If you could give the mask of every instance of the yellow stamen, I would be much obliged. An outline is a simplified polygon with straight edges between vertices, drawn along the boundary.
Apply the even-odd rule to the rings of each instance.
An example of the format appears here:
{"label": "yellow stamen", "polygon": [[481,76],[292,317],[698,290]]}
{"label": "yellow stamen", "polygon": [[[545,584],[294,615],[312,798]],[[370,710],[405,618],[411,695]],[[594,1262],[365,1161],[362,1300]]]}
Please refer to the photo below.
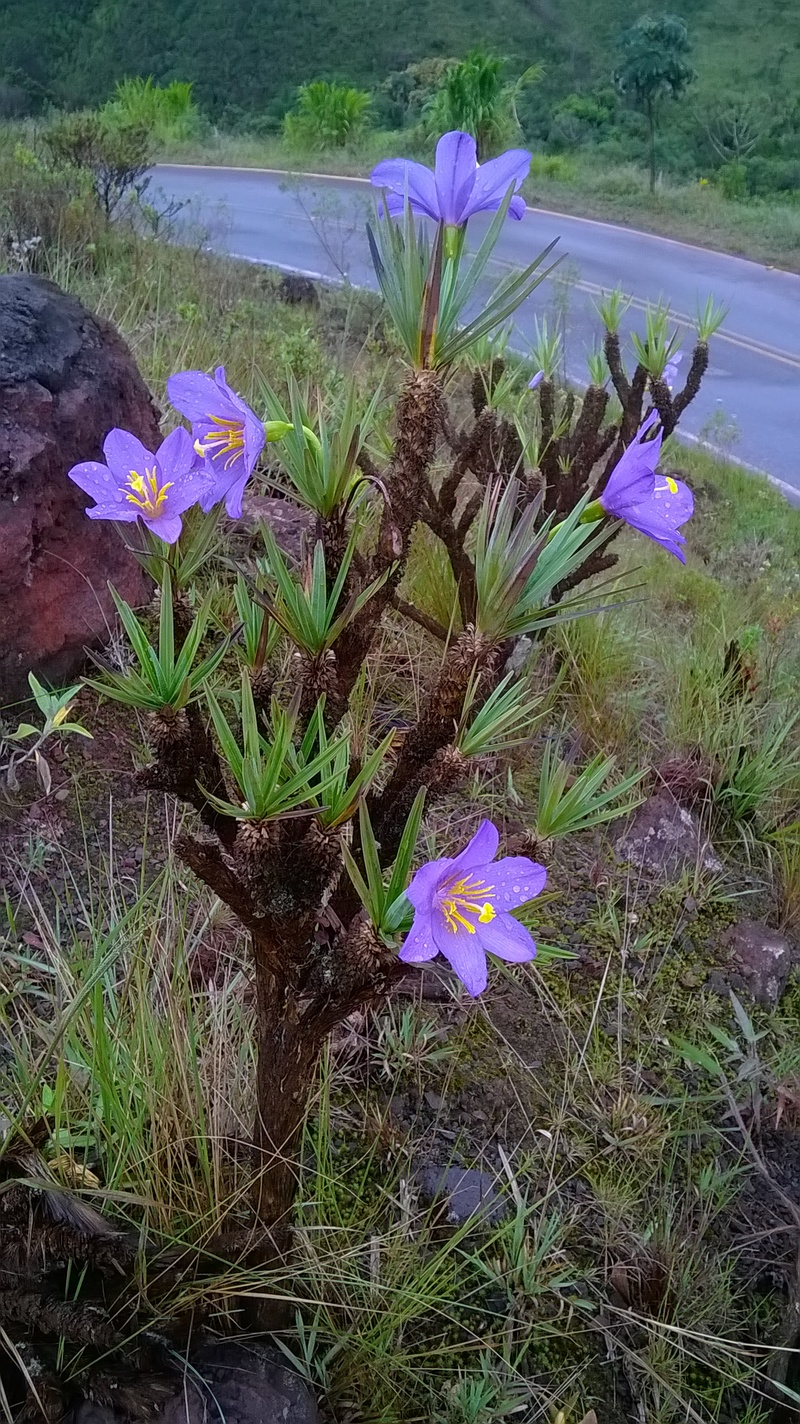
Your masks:
{"label": "yellow stamen", "polygon": [[668,489],[673,494],[678,494],[678,486],[676,481],[671,476],[665,476]]}
{"label": "yellow stamen", "polygon": [[209,416],[208,420],[219,429],[209,431],[204,442],[197,439],[194,443],[194,450],[202,457],[209,455],[212,460],[216,460],[224,456],[228,456],[222,467],[226,470],[243,456],[244,448],[244,426],[242,422]]}
{"label": "yellow stamen", "polygon": [[145,469],[144,477],[134,469],[129,472],[127,483],[130,492],[126,492],[126,500],[138,507],[147,517],[154,517],[159,513],[166,500],[167,491],[173,487],[173,482],[167,482],[159,487],[157,467],[153,465],[152,469]]}
{"label": "yellow stamen", "polygon": [[472,935],[476,932],[476,925],[471,917],[475,915],[478,923],[489,924],[496,916],[496,912],[491,902],[493,887],[479,880],[473,880],[468,876],[448,886],[441,905],[448,928],[457,933],[460,926]]}

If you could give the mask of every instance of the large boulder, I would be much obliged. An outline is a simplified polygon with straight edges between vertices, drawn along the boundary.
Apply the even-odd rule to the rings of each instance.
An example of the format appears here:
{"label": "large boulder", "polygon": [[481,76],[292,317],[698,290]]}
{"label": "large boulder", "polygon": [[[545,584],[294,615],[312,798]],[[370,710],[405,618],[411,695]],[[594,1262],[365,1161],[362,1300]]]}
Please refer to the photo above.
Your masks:
{"label": "large boulder", "polygon": [[148,595],[148,581],[110,523],[86,519],[87,496],[66,477],[69,467],[83,460],[102,459],[102,443],[109,430],[117,425],[135,433],[150,450],[159,443],[158,411],[126,345],[110,323],[88,312],[77,299],[43,278],[29,275],[0,275],[0,707],[25,694],[29,668],[52,685],[68,681],[82,664],[84,647],[106,635],[113,607],[106,588],[108,579],[130,603],[141,604]]}

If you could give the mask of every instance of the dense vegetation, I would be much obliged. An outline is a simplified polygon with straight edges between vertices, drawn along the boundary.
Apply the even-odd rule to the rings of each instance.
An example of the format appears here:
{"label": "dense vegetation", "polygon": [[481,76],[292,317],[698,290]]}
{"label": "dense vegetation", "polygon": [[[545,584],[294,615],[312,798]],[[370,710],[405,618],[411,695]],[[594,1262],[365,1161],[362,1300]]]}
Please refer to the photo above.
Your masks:
{"label": "dense vegetation", "polygon": [[[526,138],[557,152],[601,144],[608,163],[643,159],[646,122],[612,86],[619,57],[619,36],[637,15],[624,0],[567,0],[559,5],[509,0],[487,6],[475,0],[438,0],[434,3],[375,5],[366,0],[317,0],[314,5],[209,1],[158,0],[140,7],[86,0],[4,0],[4,51],[0,61],[0,105],[8,115],[43,108],[93,106],[109,97],[119,78],[152,74],[158,82],[191,81],[201,109],[221,126],[276,130],[300,83],[335,78],[373,91],[373,121],[392,129],[419,116],[408,104],[408,65],[433,57],[460,56],[480,42],[506,56],[511,80],[539,61],[544,75],[519,95],[518,112]],[[681,101],[668,106],[658,153],[659,165],[694,177],[744,158],[748,173],[731,175],[726,182],[756,194],[800,186],[797,138],[800,67],[800,11],[787,0],[764,0],[753,6],[735,0],[688,0],[679,8],[692,40],[691,61],[698,78]]]}

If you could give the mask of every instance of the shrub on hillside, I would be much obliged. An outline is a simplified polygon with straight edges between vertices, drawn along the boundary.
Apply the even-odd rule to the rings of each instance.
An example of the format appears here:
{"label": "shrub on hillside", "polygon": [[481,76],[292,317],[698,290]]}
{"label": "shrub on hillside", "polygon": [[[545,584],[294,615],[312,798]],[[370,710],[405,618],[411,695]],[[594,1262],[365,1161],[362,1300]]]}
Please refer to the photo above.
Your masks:
{"label": "shrub on hillside", "polygon": [[354,88],[325,81],[316,81],[300,87],[296,108],[285,116],[283,133],[290,144],[310,148],[342,148],[362,134],[368,126],[371,98],[368,93]]}
{"label": "shrub on hillside", "polygon": [[164,87],[157,86],[151,76],[122,79],[117,84],[114,96],[104,107],[103,114],[111,126],[126,130],[134,128],[146,130],[158,143],[191,138],[196,135],[201,126],[201,116],[192,96],[192,84],[176,81]]}
{"label": "shrub on hillside", "polygon": [[133,124],[111,121],[106,113],[87,112],[62,116],[45,133],[43,141],[50,158],[57,166],[88,174],[98,205],[109,219],[127,197],[140,198],[149,184],[148,171],[154,162],[155,146],[152,130],[140,123]]}

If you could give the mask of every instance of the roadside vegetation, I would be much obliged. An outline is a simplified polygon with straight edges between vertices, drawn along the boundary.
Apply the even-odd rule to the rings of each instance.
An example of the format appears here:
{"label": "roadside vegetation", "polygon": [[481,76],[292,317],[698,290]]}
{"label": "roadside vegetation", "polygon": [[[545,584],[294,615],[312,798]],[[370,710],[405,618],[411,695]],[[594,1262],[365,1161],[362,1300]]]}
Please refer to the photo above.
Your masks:
{"label": "roadside vegetation", "polygon": [[[147,753],[147,715],[73,689],[74,713],[94,741],[63,730],[64,715],[43,697],[33,715],[48,773],[4,743],[17,771],[2,800],[3,951],[0,960],[0,1117],[5,1187],[48,1175],[123,1230],[130,1254],[104,1301],[123,1358],[144,1324],[177,1340],[187,1320],[220,1331],[241,1325],[248,1305],[280,1296],[288,1309],[280,1346],[318,1393],[331,1422],[494,1424],[500,1420],[664,1424],[766,1424],[800,1403],[795,1367],[800,1136],[800,982],[794,973],[778,1003],[754,1003],[732,969],[726,935],[741,918],[763,920],[795,942],[800,934],[800,518],[765,481],[668,442],[663,466],[695,492],[684,565],[630,529],[614,540],[618,560],[582,586],[594,615],[536,629],[520,668],[526,715],[472,741],[485,752],[462,782],[429,801],[416,862],[456,853],[484,816],[549,868],[548,888],[524,910],[540,949],[533,963],[494,965],[489,992],[473,1001],[457,981],[412,971],[388,1002],[352,1013],[325,1045],[304,1130],[292,1277],[230,1247],[249,1225],[256,1053],[252,967],[237,916],[181,863],[175,841],[193,815],[162,794],[133,795]],[[409,364],[401,311],[348,288],[308,293],[262,270],[164,242],[171,221],[139,191],[132,223],[118,204],[137,189],[143,93],[117,126],[104,110],[87,161],[77,119],[60,119],[60,139],[10,145],[1,156],[0,246],[4,268],[48,275],[118,326],[163,409],[172,372],[224,365],[230,385],[257,409],[270,398],[322,433],[366,410],[358,435],[374,498],[396,431],[393,413]],[[453,528],[443,522],[447,545],[425,524],[417,525],[400,588],[353,691],[352,724],[411,731],[468,616],[452,573]],[[558,382],[558,345],[544,332],[528,363],[505,359],[500,345],[477,337],[453,362],[445,394],[459,422],[478,410],[531,471],[558,460],[585,406]],[[257,686],[264,613],[230,577],[231,557],[251,569],[259,529],[221,524],[221,561],[207,560],[188,611],[214,606],[203,654],[237,623],[246,625],[224,675]],[[665,790],[703,832],[693,851],[662,875],[640,870],[615,852],[619,817]],[[425,1170],[480,1169],[499,1212],[453,1222],[424,1188]],[[305,452],[294,466],[274,444],[253,479],[258,494],[313,497]],[[27,1375],[42,1389],[41,1362],[3,1325],[0,1408]],[[662,380],[672,337],[667,314],[653,314],[643,348],[620,353],[629,370],[644,358]],[[54,1330],[54,1369],[74,1388],[104,1361]],[[79,1324],[98,1320],[95,1275],[77,1266],[58,1286]],[[609,395],[608,422],[624,419],[608,368],[599,352],[586,353],[591,386]],[[293,675],[287,593],[269,653],[280,675]],[[143,636],[158,643],[167,588],[143,621]],[[111,650],[116,677],[128,679],[131,665],[118,629]],[[116,168],[103,145],[110,129],[132,146]],[[614,299],[597,325],[614,360]],[[238,721],[239,692],[224,690],[219,716]],[[430,476],[437,490],[452,468],[440,450]]]}
{"label": "roadside vegetation", "polygon": [[[513,0],[510,17],[476,5],[437,0],[408,34],[401,10],[357,14],[355,5],[325,2],[315,22],[296,30],[281,11],[240,19],[236,5],[213,5],[215,43],[228,55],[230,79],[220,83],[221,70],[195,32],[209,17],[179,15],[173,6],[149,5],[142,16],[101,6],[86,25],[44,0],[34,9],[14,2],[0,68],[0,122],[23,125],[16,137],[33,149],[62,113],[83,115],[98,105],[104,124],[150,132],[152,154],[178,161],[229,163],[366,174],[379,158],[398,153],[426,160],[441,132],[459,126],[475,134],[483,158],[521,141],[535,153],[527,196],[532,203],[639,226],[797,270],[800,265],[800,120],[797,16],[776,0],[755,10],[722,0],[679,18],[658,10],[637,19],[625,5],[570,0],[544,17]],[[30,40],[33,23],[47,29],[40,45]],[[134,70],[119,57],[136,54]]]}

